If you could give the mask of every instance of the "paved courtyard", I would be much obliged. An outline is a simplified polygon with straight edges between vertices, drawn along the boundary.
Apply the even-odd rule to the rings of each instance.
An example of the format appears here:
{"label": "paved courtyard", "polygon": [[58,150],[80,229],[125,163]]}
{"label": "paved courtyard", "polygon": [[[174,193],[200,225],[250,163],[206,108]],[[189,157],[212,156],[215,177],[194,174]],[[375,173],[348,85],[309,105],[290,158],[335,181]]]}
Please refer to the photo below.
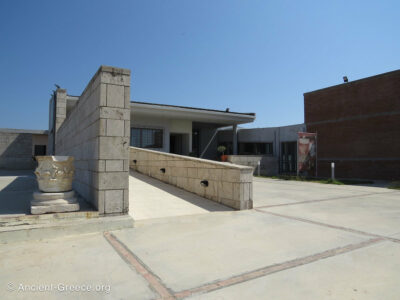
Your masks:
{"label": "paved courtyard", "polygon": [[[48,240],[0,245],[0,299],[56,299],[60,298],[87,299],[297,299],[399,299],[400,291],[400,191],[374,187],[324,185],[320,184],[255,178],[254,187],[255,209],[246,211],[219,211],[149,220],[135,228],[109,232],[66,237]],[[53,290],[46,292],[24,291],[18,290],[21,284],[31,287],[54,284]],[[71,291],[74,289],[85,289],[85,291]]]}

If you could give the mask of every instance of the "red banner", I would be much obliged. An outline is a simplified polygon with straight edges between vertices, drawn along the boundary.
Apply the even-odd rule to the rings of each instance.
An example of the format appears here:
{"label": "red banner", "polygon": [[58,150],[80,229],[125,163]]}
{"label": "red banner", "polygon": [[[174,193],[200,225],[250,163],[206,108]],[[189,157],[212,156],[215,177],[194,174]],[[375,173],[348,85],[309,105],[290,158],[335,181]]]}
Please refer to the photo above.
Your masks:
{"label": "red banner", "polygon": [[298,135],[298,144],[297,167],[297,171],[298,175],[313,177],[317,177],[316,170],[316,158],[317,150],[316,152],[317,142],[317,134],[313,133],[299,132]]}

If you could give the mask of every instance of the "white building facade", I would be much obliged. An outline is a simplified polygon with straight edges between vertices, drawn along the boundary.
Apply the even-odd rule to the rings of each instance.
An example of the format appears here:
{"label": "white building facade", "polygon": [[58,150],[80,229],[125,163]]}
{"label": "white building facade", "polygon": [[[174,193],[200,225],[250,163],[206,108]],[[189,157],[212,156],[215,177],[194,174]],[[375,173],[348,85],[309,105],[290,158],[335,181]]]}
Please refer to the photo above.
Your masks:
{"label": "white building facade", "polygon": [[[132,101],[130,102],[130,124],[130,145],[132,146],[159,151],[205,158],[212,159],[217,159],[218,155],[217,150],[218,144],[217,135],[218,129],[231,126],[235,129],[232,133],[232,140],[237,140],[237,126],[241,124],[250,123],[255,120],[255,113],[242,113],[218,110],[189,107]],[[66,116],[61,117],[66,118],[74,108],[80,97],[74,96],[66,95]],[[48,130],[52,133],[52,128],[55,128],[59,118],[55,111],[52,115],[52,109],[50,109],[50,123],[53,122],[54,126],[50,125]],[[237,151],[237,148],[232,151]]]}
{"label": "white building facade", "polygon": [[[255,113],[242,113],[178,106],[139,102],[134,102],[131,102],[131,145],[133,146],[178,154],[214,159],[217,155],[217,129],[228,126],[232,126],[236,128],[238,124],[250,123],[255,120]],[[232,139],[237,139],[236,130],[232,135]]]}

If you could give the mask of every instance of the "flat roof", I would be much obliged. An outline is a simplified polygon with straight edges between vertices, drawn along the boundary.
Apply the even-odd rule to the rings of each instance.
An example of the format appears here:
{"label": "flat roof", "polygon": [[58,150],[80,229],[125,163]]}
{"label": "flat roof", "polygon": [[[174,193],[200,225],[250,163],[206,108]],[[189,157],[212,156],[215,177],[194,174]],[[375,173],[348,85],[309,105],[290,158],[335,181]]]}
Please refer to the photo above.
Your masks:
{"label": "flat roof", "polygon": [[[209,123],[213,122],[217,124],[223,124],[227,125],[249,123],[254,121],[256,117],[256,113],[246,113],[234,112],[223,110],[219,110],[193,107],[154,103],[138,101],[130,101],[131,109],[133,108],[132,113],[150,116],[166,117],[166,116],[183,119],[191,119],[196,122],[204,122]],[[80,97],[68,95],[67,107],[71,108]]]}
{"label": "flat roof", "polygon": [[343,83],[327,87],[323,88],[308,92],[303,93],[303,95],[309,94],[326,90],[330,89],[334,89],[340,87],[350,86],[354,84],[356,84],[360,82],[372,80],[382,77],[390,76],[395,74],[400,73],[400,69],[392,71],[391,71],[384,73],[379,74],[368,77],[362,78],[357,80],[346,82],[348,83]]}
{"label": "flat roof", "polygon": [[176,108],[186,109],[195,110],[206,111],[222,113],[231,114],[247,115],[251,116],[255,116],[257,114],[253,113],[246,113],[234,112],[223,110],[208,109],[202,108],[193,107],[183,106],[174,105],[162,104],[146,102],[136,101],[131,101],[131,103],[143,104],[148,105],[158,106]]}
{"label": "flat roof", "polygon": [[238,124],[251,123],[256,119],[255,113],[244,113],[232,112],[224,110],[219,110],[173,105],[151,103],[147,102],[131,101],[131,113],[135,116],[167,118],[191,120],[193,122],[206,123],[223,126]]}
{"label": "flat roof", "polygon": [[[223,110],[209,109],[193,107],[164,104],[155,103],[139,101],[135,101],[131,100],[130,103],[142,104],[147,105],[160,106],[165,107],[178,108],[194,110],[217,112],[229,114],[234,114],[245,115],[254,116],[257,114],[253,113],[246,113],[234,112]],[[70,100],[79,100],[79,96],[69,95],[67,95],[67,99]]]}
{"label": "flat roof", "polygon": [[48,130],[38,130],[24,129],[20,129],[4,128],[0,128],[0,132],[11,133],[20,133],[37,134],[48,134]]}

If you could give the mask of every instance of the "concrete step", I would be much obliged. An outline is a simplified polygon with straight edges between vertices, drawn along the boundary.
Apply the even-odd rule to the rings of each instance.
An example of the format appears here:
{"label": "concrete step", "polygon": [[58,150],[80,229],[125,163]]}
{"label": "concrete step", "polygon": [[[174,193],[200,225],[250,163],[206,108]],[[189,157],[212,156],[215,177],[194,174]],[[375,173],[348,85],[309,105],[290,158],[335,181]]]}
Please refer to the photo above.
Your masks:
{"label": "concrete step", "polygon": [[[48,239],[63,236],[75,235],[80,234],[116,230],[133,227],[133,219],[128,215],[109,216],[105,217],[99,216],[97,212],[76,212],[74,213],[53,214],[45,215],[39,215],[39,218],[32,218],[38,216],[24,216],[19,219],[17,218],[8,222],[4,223],[4,218],[0,219],[2,225],[0,228],[0,244],[5,244],[24,241]],[[50,215],[64,215],[56,217]],[[79,213],[85,213],[84,217]]]}
{"label": "concrete step", "polygon": [[0,231],[5,227],[16,226],[20,224],[23,225],[27,225],[45,223],[52,221],[71,219],[85,219],[98,218],[100,214],[96,211],[79,211],[75,212],[56,213],[36,215],[20,215],[14,216],[10,215],[6,216],[0,216]]}

